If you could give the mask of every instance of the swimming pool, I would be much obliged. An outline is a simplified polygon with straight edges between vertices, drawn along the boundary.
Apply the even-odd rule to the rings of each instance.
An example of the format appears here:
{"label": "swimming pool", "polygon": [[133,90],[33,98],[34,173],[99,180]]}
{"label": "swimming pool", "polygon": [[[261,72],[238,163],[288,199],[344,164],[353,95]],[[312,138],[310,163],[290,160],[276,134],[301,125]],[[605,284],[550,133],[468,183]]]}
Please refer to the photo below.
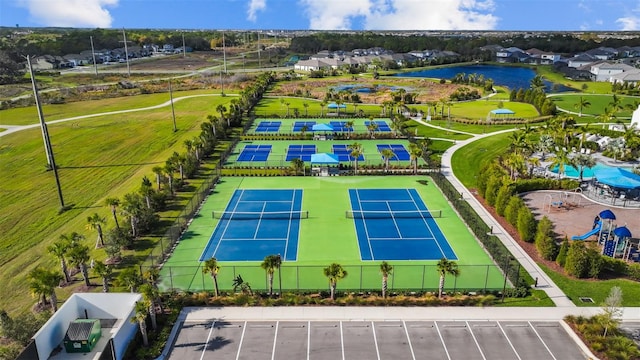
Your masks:
{"label": "swimming pool", "polygon": [[[607,169],[612,167],[601,163],[597,163],[594,167],[589,168],[585,167],[583,171],[583,179],[589,179],[594,177],[594,171],[599,170]],[[574,167],[570,165],[565,165],[564,172],[565,177],[575,178],[579,178],[579,168]],[[558,166],[548,169],[552,172],[558,174]]]}

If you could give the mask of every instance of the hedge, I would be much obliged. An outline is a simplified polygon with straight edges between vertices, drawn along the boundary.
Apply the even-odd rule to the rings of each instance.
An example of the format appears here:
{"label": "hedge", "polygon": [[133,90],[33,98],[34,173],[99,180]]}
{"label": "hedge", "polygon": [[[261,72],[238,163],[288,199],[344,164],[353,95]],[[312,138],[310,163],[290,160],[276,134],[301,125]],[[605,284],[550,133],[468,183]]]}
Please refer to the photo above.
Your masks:
{"label": "hedge", "polygon": [[528,296],[529,285],[533,283],[533,279],[515,258],[511,254],[498,237],[490,234],[491,229],[474,210],[468,202],[460,198],[460,194],[454,186],[440,173],[432,173],[430,176],[458,213],[496,263],[506,275],[510,281],[520,291],[512,291],[509,295]]}

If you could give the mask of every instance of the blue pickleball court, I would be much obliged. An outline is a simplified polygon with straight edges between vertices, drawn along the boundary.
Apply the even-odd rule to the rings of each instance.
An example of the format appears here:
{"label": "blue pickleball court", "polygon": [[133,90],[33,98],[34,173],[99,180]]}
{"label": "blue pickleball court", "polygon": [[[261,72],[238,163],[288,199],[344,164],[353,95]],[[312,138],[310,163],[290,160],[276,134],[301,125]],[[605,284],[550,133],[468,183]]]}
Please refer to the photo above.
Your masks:
{"label": "blue pickleball court", "polygon": [[220,219],[200,257],[200,262],[213,257],[220,261],[261,261],[268,255],[281,254],[284,261],[295,261],[297,256],[300,220],[308,217],[308,213],[301,210],[302,202],[302,190],[298,189],[274,190],[236,190],[224,211],[214,212],[213,218]]}
{"label": "blue pickleball court", "polygon": [[429,210],[415,189],[349,189],[349,193],[352,210],[347,212],[347,216],[352,217],[354,221],[362,260],[437,260],[444,258],[451,260],[457,260],[458,258],[433,218],[440,214]]}

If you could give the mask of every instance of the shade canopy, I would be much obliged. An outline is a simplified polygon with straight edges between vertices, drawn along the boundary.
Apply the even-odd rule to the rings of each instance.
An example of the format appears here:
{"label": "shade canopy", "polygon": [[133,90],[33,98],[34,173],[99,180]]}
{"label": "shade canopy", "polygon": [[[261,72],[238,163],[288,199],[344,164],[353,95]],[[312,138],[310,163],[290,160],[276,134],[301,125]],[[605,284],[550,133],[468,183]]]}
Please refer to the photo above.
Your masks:
{"label": "shade canopy", "polygon": [[314,164],[339,164],[339,160],[338,155],[337,155],[330,153],[319,153],[315,154],[311,154],[311,163]]}
{"label": "shade canopy", "polygon": [[599,182],[616,188],[627,189],[631,189],[640,188],[640,176],[622,168],[595,168],[594,171],[594,176]]}
{"label": "shade canopy", "polygon": [[615,215],[611,210],[607,209],[602,211],[598,215],[601,219],[616,220],[616,216]]}
{"label": "shade canopy", "polygon": [[341,108],[346,108],[346,105],[342,104],[339,105],[335,103],[331,103],[326,106],[330,109],[337,109],[338,107]]}
{"label": "shade canopy", "polygon": [[312,130],[315,131],[332,131],[335,129],[330,124],[326,124],[322,123],[320,124],[316,124],[312,126]]}
{"label": "shade canopy", "polygon": [[491,111],[492,114],[497,115],[508,115],[515,114],[515,112],[509,109],[504,109],[505,108],[501,109],[496,109]]}
{"label": "shade canopy", "polygon": [[632,235],[630,231],[626,226],[622,226],[615,229],[614,229],[613,233],[614,231],[615,236],[623,238],[628,238],[632,237]]}

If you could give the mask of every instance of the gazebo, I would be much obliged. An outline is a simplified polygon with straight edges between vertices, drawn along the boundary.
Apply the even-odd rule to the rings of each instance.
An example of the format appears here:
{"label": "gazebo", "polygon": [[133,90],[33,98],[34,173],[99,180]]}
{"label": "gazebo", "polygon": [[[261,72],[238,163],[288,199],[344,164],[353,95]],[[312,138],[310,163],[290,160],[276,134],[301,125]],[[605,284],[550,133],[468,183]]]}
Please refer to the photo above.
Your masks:
{"label": "gazebo", "polygon": [[594,168],[594,177],[598,183],[603,184],[609,187],[613,202],[617,197],[626,202],[630,198],[637,198],[640,192],[640,176],[628,170],[621,168],[614,167],[612,168]]}
{"label": "gazebo", "polygon": [[[312,174],[323,176],[329,176],[330,174],[329,169],[329,165],[336,165],[340,163],[338,156],[334,154],[330,153],[317,153],[311,155],[311,159],[310,161],[312,170]],[[322,166],[314,168],[314,164],[318,165],[322,165]]]}
{"label": "gazebo", "polygon": [[487,121],[499,120],[513,117],[515,113],[515,111],[509,109],[501,108],[502,109],[498,109],[492,110],[490,111],[487,117]]}

